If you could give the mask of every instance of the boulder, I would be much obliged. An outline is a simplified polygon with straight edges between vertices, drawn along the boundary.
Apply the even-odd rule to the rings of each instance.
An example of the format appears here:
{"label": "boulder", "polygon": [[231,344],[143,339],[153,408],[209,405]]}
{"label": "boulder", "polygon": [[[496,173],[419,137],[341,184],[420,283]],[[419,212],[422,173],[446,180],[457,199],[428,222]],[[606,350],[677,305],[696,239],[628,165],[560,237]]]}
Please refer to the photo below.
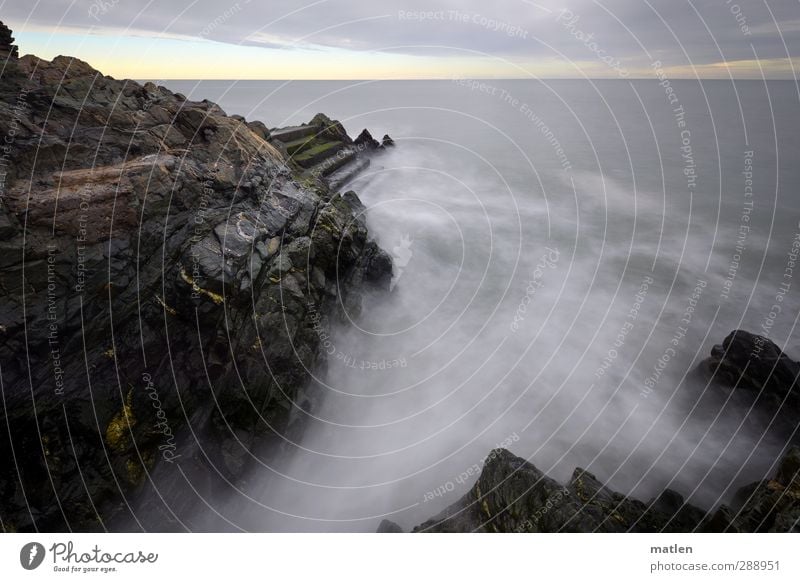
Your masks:
{"label": "boulder", "polygon": [[788,399],[793,403],[797,403],[800,393],[798,382],[800,375],[800,364],[789,357],[773,342],[765,337],[742,330],[735,330],[726,337],[721,345],[716,345],[712,348],[710,357],[701,363],[701,369],[706,376],[723,385],[740,390],[750,391],[778,402]]}

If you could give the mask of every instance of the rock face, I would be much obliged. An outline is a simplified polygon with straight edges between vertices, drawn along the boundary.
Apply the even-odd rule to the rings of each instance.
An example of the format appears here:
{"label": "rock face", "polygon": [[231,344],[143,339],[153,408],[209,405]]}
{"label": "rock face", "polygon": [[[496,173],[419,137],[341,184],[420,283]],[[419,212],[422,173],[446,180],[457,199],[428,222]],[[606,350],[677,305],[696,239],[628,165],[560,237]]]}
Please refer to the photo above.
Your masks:
{"label": "rock face", "polygon": [[[323,363],[319,345],[332,317],[357,314],[362,292],[389,286],[392,261],[368,237],[360,202],[354,193],[337,194],[320,175],[306,172],[322,161],[312,149],[299,148],[303,159],[286,158],[274,144],[283,137],[260,124],[229,116],[209,101],[193,102],[156,85],[114,80],[75,58],[57,57],[51,63],[26,55],[0,82],[0,132],[6,140],[0,212],[0,363],[3,429],[0,433],[0,527],[8,531],[102,530],[110,521],[132,511],[129,501],[156,465],[177,475],[189,451],[180,447],[179,432],[201,441],[203,460],[233,482],[243,472],[250,446],[267,447],[298,431],[316,396],[309,388],[310,371]],[[350,142],[340,125],[317,116],[327,141]]]}
{"label": "rock face", "polygon": [[678,493],[667,489],[657,498],[645,503],[609,490],[591,474],[581,469],[576,469],[568,484],[562,485],[545,475],[533,465],[501,448],[491,452],[477,481],[466,495],[438,515],[415,528],[413,532],[493,532],[510,533],[539,532],[649,532],[800,531],[800,449],[795,447],[786,454],[774,480],[758,483],[742,489],[737,495],[738,505],[736,510],[723,506],[712,516],[686,503]]}

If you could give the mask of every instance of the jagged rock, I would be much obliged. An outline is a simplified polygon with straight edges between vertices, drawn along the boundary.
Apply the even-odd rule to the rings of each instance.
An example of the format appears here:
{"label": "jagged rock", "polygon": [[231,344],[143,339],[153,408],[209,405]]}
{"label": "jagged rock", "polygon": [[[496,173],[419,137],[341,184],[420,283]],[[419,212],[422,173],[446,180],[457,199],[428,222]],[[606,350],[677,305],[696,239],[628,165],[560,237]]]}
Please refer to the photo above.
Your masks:
{"label": "jagged rock", "polygon": [[433,518],[414,528],[413,532],[647,532],[800,531],[800,448],[794,446],[784,457],[774,479],[750,485],[741,490],[734,499],[735,509],[723,505],[710,515],[686,502],[680,494],[668,489],[647,504],[607,489],[594,475],[577,468],[565,487],[545,475],[530,463],[503,449],[493,450],[487,458],[481,475],[467,494]]}
{"label": "jagged rock", "polygon": [[533,465],[504,449],[494,449],[487,458],[483,470],[476,483],[464,497],[435,517],[415,528],[415,532],[620,532],[684,531],[698,526],[704,514],[701,510],[688,506],[675,493],[657,503],[646,504],[607,489],[592,474],[577,468],[566,487],[546,476]]}
{"label": "jagged rock", "polygon": [[285,159],[304,175],[314,180],[321,181],[332,191],[338,191],[369,165],[369,154],[381,147],[365,129],[356,141],[350,138],[339,121],[332,120],[323,114],[317,114],[311,121],[302,125],[271,129],[269,140]]}
{"label": "jagged rock", "polygon": [[[293,171],[270,141],[265,125],[230,117],[210,101],[191,101],[160,86],[115,80],[68,56],[49,62],[27,55],[0,82],[0,135],[14,134],[0,213],[0,343],[4,396],[1,414],[8,424],[0,437],[0,515],[4,528],[20,531],[98,530],[131,514],[131,500],[155,469],[166,476],[166,489],[183,482],[178,466],[190,470],[194,462],[180,435],[189,431],[203,441],[199,455],[233,483],[246,467],[251,446],[267,451],[280,445],[283,435],[299,433],[308,405],[309,371],[323,362],[316,313],[335,317],[342,302],[358,305],[364,288],[387,286],[392,274],[388,257],[370,239],[356,194],[334,195],[320,179]],[[332,121],[324,130],[342,139],[341,126]],[[195,474],[199,483],[215,471]]]}
{"label": "jagged rock", "polygon": [[365,149],[378,149],[381,145],[371,134],[367,129],[364,129],[354,141],[355,145]]}
{"label": "jagged rock", "polygon": [[317,113],[308,124],[316,128],[315,133],[316,137],[330,139],[336,141],[340,141],[346,144],[350,144],[354,142],[348,135],[341,123],[336,120],[332,120],[323,113]]}
{"label": "jagged rock", "polygon": [[387,134],[385,134],[382,139],[381,142],[382,147],[391,147],[395,145],[395,143],[393,139]]}
{"label": "jagged rock", "polygon": [[710,532],[791,532],[800,533],[800,448],[792,447],[785,455],[773,479],[751,484],[739,490],[734,498],[733,507],[723,506],[718,509],[702,530]]}

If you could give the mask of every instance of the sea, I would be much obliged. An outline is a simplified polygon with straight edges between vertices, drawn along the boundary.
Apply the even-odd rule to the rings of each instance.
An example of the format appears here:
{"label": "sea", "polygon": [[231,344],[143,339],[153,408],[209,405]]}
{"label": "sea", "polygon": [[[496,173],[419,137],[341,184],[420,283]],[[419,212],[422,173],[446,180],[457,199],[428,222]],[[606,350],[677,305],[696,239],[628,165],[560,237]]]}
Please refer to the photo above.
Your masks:
{"label": "sea", "polygon": [[791,81],[672,80],[474,80],[461,78],[430,81],[167,81],[162,84],[193,99],[210,99],[230,113],[278,127],[308,122],[319,111],[341,122],[353,137],[366,127],[378,139],[388,133],[397,145],[374,154],[366,171],[344,187],[361,198],[370,234],[395,260],[391,290],[371,296],[324,340],[328,364],[314,373],[306,430],[277,457],[262,454],[241,484],[221,484],[217,494],[182,502],[181,519],[188,529],[216,531],[373,531],[386,518],[409,530],[459,500],[474,483],[492,449],[504,447],[556,480],[567,483],[576,467],[584,468],[615,491],[648,501],[669,487],[707,511],[730,501],[741,486],[773,474],[788,441],[741,394],[712,387],[697,369],[713,347],[737,328],[765,335],[795,359],[800,358],[800,335],[796,329],[800,303],[800,87]]}

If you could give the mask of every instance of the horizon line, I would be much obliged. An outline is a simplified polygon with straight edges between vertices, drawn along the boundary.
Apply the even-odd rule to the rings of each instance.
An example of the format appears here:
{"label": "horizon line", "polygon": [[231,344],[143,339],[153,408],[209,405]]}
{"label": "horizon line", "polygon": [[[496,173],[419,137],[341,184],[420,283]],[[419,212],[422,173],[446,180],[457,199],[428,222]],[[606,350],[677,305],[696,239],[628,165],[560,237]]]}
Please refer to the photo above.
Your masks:
{"label": "horizon line", "polygon": [[[486,81],[653,81],[660,82],[656,77],[632,77],[628,78],[608,77],[466,77],[386,78],[301,78],[297,79],[283,78],[215,78],[174,77],[159,79],[159,81],[221,81],[230,82],[253,81],[300,82],[374,82],[389,81],[396,82],[419,81],[446,81],[457,82],[463,80]],[[777,81],[799,83],[800,79],[796,78],[768,78],[734,77],[730,78],[716,77],[671,77],[670,81],[709,81],[738,82],[742,81],[765,82]],[[154,78],[132,78],[133,81],[154,82]]]}

